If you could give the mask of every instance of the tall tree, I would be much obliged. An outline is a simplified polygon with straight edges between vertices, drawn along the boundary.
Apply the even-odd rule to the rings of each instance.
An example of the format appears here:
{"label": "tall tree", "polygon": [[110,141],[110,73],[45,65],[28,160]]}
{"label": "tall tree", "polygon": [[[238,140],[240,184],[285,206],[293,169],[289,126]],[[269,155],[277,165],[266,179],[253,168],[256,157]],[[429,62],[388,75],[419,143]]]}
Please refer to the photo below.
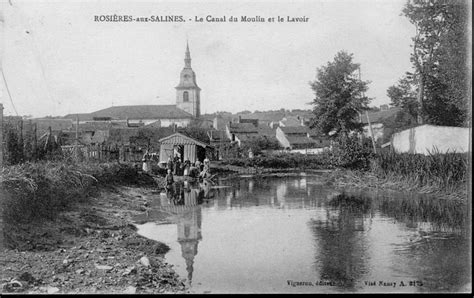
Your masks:
{"label": "tall tree", "polygon": [[468,9],[467,2],[463,0],[409,0],[403,10],[403,14],[415,25],[416,33],[413,39],[413,50],[411,58],[415,71],[414,76],[417,85],[418,121],[421,125],[424,122],[441,125],[461,125],[466,119],[468,81],[466,71],[467,63],[467,31]]}
{"label": "tall tree", "polygon": [[391,100],[391,106],[399,107],[405,112],[412,117],[414,121],[417,121],[418,115],[418,107],[416,87],[413,82],[408,75],[398,81],[398,84],[390,87],[387,90],[387,95]]}
{"label": "tall tree", "polygon": [[326,135],[333,131],[332,136],[337,136],[342,133],[347,134],[351,131],[360,131],[363,125],[359,122],[360,113],[368,108],[369,99],[364,94],[368,88],[369,81],[364,81],[360,80],[360,65],[353,62],[353,54],[346,53],[345,51],[339,51],[332,62],[328,62],[326,66],[323,66],[317,69],[316,81],[310,83],[312,89],[315,93],[315,98],[312,104],[314,105],[313,112],[314,116],[311,120],[310,125],[313,128]]}

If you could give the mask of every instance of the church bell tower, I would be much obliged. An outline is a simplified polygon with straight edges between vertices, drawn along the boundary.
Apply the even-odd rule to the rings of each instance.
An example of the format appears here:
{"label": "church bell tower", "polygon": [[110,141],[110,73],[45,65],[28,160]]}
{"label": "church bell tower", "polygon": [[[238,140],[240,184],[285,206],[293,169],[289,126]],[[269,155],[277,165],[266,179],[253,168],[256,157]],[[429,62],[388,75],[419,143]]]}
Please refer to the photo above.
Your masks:
{"label": "church bell tower", "polygon": [[185,61],[185,66],[181,72],[179,85],[175,87],[176,91],[176,106],[180,109],[191,114],[195,117],[200,117],[200,93],[201,89],[197,85],[195,72],[191,69],[191,59],[188,42],[187,42],[184,63]]}

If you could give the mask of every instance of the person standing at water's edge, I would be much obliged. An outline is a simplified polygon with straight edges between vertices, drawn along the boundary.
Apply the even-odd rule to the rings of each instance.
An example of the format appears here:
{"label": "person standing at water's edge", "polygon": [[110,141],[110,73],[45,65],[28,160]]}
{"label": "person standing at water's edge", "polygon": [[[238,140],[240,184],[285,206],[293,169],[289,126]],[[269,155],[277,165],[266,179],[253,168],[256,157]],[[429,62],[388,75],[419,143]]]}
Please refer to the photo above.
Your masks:
{"label": "person standing at water's edge", "polygon": [[168,157],[167,165],[167,169],[173,171],[173,162],[171,157]]}
{"label": "person standing at water's edge", "polygon": [[167,173],[167,174],[165,178],[166,185],[165,187],[167,192],[171,191],[172,187],[174,183],[174,179],[173,174],[170,168],[169,170],[168,168]]}
{"label": "person standing at water's edge", "polygon": [[142,170],[147,173],[151,171],[151,163],[150,165],[151,159],[151,155],[149,153],[148,149],[147,149],[142,159],[143,164],[142,166]]}

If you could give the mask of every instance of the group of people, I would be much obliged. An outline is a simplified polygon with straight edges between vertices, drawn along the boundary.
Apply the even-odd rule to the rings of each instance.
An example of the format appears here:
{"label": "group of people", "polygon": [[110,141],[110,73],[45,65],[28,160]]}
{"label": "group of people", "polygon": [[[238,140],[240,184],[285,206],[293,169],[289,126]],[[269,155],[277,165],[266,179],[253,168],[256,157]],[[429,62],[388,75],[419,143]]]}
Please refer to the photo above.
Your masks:
{"label": "group of people", "polygon": [[181,176],[185,176],[196,179],[199,178],[211,178],[212,176],[210,173],[210,162],[208,158],[204,159],[203,164],[199,160],[192,164],[189,160],[185,160],[183,164],[180,158],[175,156],[174,160],[169,157],[167,163],[167,174],[165,178],[166,182],[166,188],[169,189],[174,182],[174,175]]}
{"label": "group of people", "polygon": [[169,156],[167,163],[167,170],[170,171],[173,175],[182,176],[188,176],[194,178],[198,178],[200,175],[204,178],[209,178],[200,174],[210,173],[210,162],[208,158],[204,159],[204,161],[202,164],[199,160],[192,164],[188,159],[182,162],[180,158],[176,156],[173,160]]}

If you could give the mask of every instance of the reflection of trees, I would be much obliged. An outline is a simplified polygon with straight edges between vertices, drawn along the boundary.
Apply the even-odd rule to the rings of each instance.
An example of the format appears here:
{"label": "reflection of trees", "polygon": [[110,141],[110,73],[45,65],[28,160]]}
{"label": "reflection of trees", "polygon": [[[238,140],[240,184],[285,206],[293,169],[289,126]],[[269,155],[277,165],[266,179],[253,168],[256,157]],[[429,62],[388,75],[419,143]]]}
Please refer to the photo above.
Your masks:
{"label": "reflection of trees", "polygon": [[326,210],[327,219],[323,221],[311,219],[309,224],[319,248],[315,263],[322,279],[336,283],[343,288],[349,290],[354,288],[355,284],[363,275],[367,270],[368,253],[366,245],[364,220],[371,209],[372,203],[370,199],[362,199],[354,197],[348,197],[343,194],[335,197],[329,202],[329,206]]}
{"label": "reflection of trees", "polygon": [[418,222],[430,222],[433,227],[439,230],[444,230],[461,229],[465,228],[467,223],[465,210],[466,206],[464,202],[457,200],[441,199],[425,196],[415,196],[403,195],[405,196],[395,197],[385,196],[379,197],[378,202],[379,208],[382,214],[396,219],[412,225]]}

